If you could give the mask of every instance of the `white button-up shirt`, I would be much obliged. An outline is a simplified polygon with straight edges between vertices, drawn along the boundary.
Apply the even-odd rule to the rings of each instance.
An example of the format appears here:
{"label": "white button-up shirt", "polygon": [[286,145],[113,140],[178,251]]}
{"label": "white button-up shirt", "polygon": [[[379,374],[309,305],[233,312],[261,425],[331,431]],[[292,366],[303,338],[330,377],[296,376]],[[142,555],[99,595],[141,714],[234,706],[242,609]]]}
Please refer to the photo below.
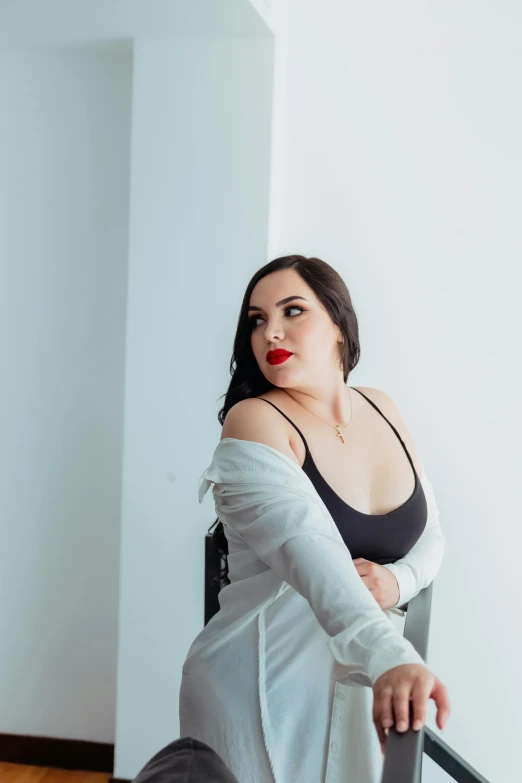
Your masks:
{"label": "white button-up shirt", "polygon": [[[180,695],[180,736],[192,736],[213,746],[241,783],[377,783],[382,773],[382,757],[372,717],[373,685],[382,673],[403,663],[423,663],[422,659],[397,626],[397,610],[382,610],[360,577],[335,522],[306,473],[288,456],[265,444],[226,437],[218,443],[209,466],[201,476],[199,502],[212,484],[216,514],[223,523],[228,543],[229,584],[219,592],[220,609],[191,644],[184,666]],[[405,557],[387,566],[396,576],[401,594],[396,606],[402,606],[435,578],[442,560],[445,544],[433,491],[423,467],[420,477],[427,501],[427,524],[419,540]]]}

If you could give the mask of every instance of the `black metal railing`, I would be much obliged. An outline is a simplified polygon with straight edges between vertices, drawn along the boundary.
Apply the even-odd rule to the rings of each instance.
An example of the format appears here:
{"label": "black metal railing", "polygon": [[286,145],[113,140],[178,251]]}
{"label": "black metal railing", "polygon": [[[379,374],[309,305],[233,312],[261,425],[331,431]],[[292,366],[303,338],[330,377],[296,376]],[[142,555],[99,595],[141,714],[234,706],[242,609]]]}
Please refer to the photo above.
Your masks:
{"label": "black metal railing", "polygon": [[[415,732],[411,727],[412,723],[412,710],[410,704],[410,729],[402,733],[397,732],[394,727],[390,728],[386,744],[385,760],[382,779],[382,783],[395,783],[399,781],[406,783],[420,783],[422,772],[422,759],[424,739],[424,729]],[[404,637],[409,640],[426,663],[427,656],[432,594],[432,583],[426,588],[420,591],[404,608],[406,612],[406,618],[404,630]]]}
{"label": "black metal railing", "polygon": [[[422,775],[422,760],[424,752],[453,778],[458,783],[489,783],[486,779],[476,771],[431,730],[427,726],[415,733],[412,728],[412,711],[410,708],[410,727],[407,732],[398,733],[393,726],[389,731],[386,746],[385,759],[381,783],[421,783]],[[427,664],[427,658],[433,583],[421,591],[407,604],[402,607],[406,612],[404,635],[413,645]],[[222,568],[224,562],[220,555],[214,548],[211,535],[207,534],[205,540],[205,626],[219,609],[218,595],[220,588],[219,583],[212,580]]]}

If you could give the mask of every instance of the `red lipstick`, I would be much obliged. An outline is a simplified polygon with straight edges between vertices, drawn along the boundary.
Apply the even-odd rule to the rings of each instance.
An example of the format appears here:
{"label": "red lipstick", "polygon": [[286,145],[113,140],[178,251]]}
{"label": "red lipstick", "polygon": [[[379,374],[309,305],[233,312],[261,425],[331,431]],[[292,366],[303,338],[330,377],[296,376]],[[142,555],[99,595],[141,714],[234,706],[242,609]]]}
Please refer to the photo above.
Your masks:
{"label": "red lipstick", "polygon": [[292,353],[283,349],[275,349],[277,350],[269,351],[266,355],[266,359],[270,365],[277,365],[282,363],[286,361],[292,354]]}

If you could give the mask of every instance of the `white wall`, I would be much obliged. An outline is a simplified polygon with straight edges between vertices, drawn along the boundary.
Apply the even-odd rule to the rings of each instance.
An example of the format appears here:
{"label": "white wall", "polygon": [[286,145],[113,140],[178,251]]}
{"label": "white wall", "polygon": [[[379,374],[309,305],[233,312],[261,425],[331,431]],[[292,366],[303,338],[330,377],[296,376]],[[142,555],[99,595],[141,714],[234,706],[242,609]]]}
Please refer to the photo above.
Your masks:
{"label": "white wall", "polygon": [[454,777],[445,771],[426,754],[423,754],[422,765],[422,783],[454,783]]}
{"label": "white wall", "polygon": [[178,702],[182,665],[191,642],[204,626],[204,537],[216,514],[197,504],[198,481],[221,434],[217,416],[229,378],[228,368],[238,307],[251,271],[265,263],[267,250],[273,52],[271,39],[179,39],[175,41],[153,39],[137,40],[134,55],[127,336],[117,711],[115,777],[131,779],[152,755],[179,735]]}
{"label": "white wall", "polygon": [[[448,687],[453,713],[442,736],[492,783],[514,779],[518,765],[518,707],[522,694],[519,664],[521,579],[517,558],[522,542],[519,525],[522,418],[520,408],[520,260],[522,242],[519,224],[522,118],[518,96],[522,59],[520,43],[522,12],[514,3],[480,4],[470,2],[347,4],[335,1],[286,0],[287,19],[280,29],[287,58],[286,95],[279,108],[277,125],[287,131],[279,157],[284,163],[282,207],[277,236],[272,231],[271,256],[293,252],[322,257],[341,272],[352,294],[361,327],[361,361],[348,382],[382,388],[396,400],[416,441],[437,494],[448,550],[434,592],[429,664]],[[434,728],[433,709],[429,712],[429,725]]]}
{"label": "white wall", "polygon": [[[272,13],[259,14],[248,0],[129,1],[68,3],[67,14],[56,0],[23,0],[0,9],[0,222],[2,415],[1,487],[4,504],[0,528],[0,640],[0,732],[113,742],[118,720],[117,764],[128,777],[164,742],[177,736],[177,689],[184,652],[203,623],[203,538],[211,519],[201,511],[198,527],[197,479],[216,440],[218,399],[226,380],[229,349],[225,345],[236,315],[232,307],[217,327],[229,296],[236,302],[245,257],[257,266],[266,259],[272,70]],[[139,506],[147,508],[154,502],[153,524],[165,524],[166,541],[159,541],[146,529],[152,556],[143,569]],[[156,451],[131,486],[122,477],[123,459],[130,473],[146,446]],[[163,477],[183,491],[155,497],[154,469],[165,458]],[[132,38],[140,35],[139,62],[131,124]],[[190,464],[184,462],[184,450],[194,432],[204,445]],[[143,576],[151,585],[140,593],[147,614],[137,618],[133,598]],[[199,389],[208,426],[185,415],[197,399]],[[198,354],[210,334],[220,336],[221,354]],[[148,692],[150,671],[167,674],[167,686]],[[150,398],[143,399],[144,371],[155,369]],[[137,183],[132,190],[134,225],[128,226],[129,176]],[[129,332],[126,319],[128,251],[131,261]],[[185,570],[171,577],[181,550]],[[123,451],[124,399],[130,414],[125,425],[126,447]],[[125,568],[119,593],[120,544]],[[124,505],[124,534],[120,540],[120,511]],[[131,368],[124,394],[125,358]],[[118,629],[120,666],[116,700]],[[134,139],[131,172],[129,166],[131,132]],[[162,558],[171,555],[166,572],[161,570]],[[214,385],[207,381],[214,365]]]}
{"label": "white wall", "polygon": [[49,41],[84,42],[138,37],[208,36],[241,37],[252,36],[271,37],[271,29],[275,26],[273,9],[269,8],[272,0],[152,0],[91,0],[87,3],[81,0],[37,0],[19,0],[0,4],[0,44],[10,46],[27,43],[48,45]]}
{"label": "white wall", "polygon": [[106,741],[114,741],[117,640],[124,335],[125,324],[131,55],[102,50],[0,52],[0,292],[1,419],[0,484],[2,511],[0,530],[0,732]]}

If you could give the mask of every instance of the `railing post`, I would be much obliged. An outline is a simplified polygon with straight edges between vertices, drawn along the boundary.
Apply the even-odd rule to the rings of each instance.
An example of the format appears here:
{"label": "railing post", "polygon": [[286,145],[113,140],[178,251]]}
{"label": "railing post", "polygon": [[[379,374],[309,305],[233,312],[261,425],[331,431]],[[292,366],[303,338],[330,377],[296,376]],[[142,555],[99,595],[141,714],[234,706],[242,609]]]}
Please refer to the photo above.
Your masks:
{"label": "railing post", "polygon": [[[421,783],[422,767],[422,758],[424,746],[424,728],[416,732],[412,730],[413,708],[410,702],[410,727],[407,732],[398,733],[393,726],[389,731],[386,743],[385,758],[382,779],[382,783]],[[404,633],[404,637],[410,641],[427,664],[427,657],[433,582],[430,585],[419,592],[408,604]]]}

